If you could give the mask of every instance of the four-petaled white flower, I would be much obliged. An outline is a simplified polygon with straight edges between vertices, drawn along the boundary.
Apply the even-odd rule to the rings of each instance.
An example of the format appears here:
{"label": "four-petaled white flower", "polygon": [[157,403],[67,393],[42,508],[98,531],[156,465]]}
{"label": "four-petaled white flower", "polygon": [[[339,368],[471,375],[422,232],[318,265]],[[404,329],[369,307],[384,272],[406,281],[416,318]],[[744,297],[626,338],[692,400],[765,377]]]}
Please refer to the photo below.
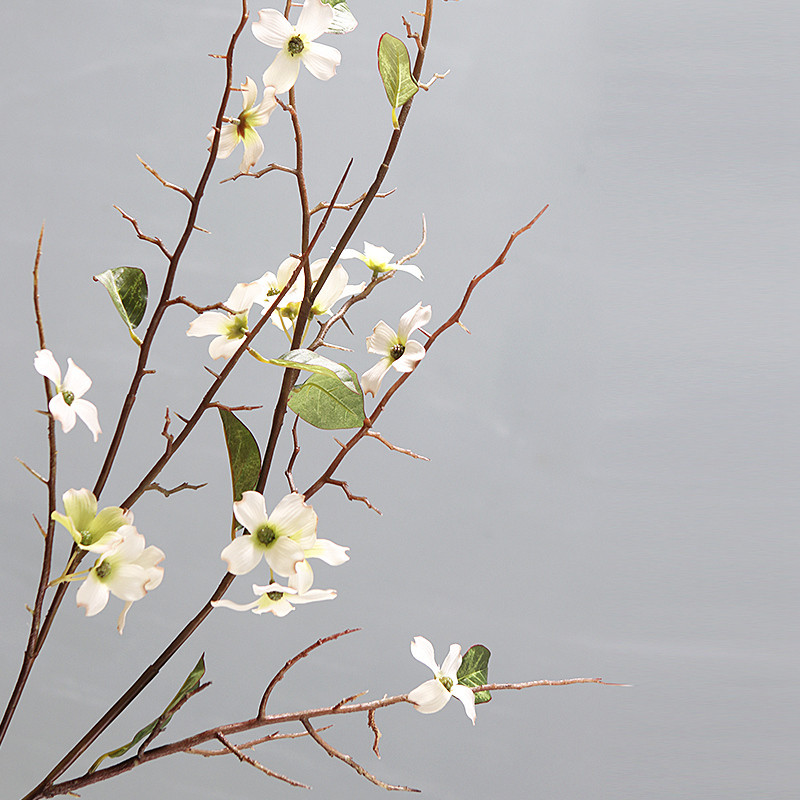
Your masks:
{"label": "four-petaled white flower", "polygon": [[318,0],[305,0],[296,26],[292,26],[280,12],[274,9],[259,10],[259,20],[252,24],[252,32],[260,42],[280,49],[273,62],[263,74],[264,85],[274,87],[277,94],[288,91],[297,80],[301,61],[314,76],[325,81],[333,77],[341,60],[341,54],[337,49],[314,41],[328,29],[335,17],[332,7]]}
{"label": "four-petaled white flower", "polygon": [[238,350],[248,332],[248,313],[254,301],[263,291],[263,286],[258,280],[250,283],[239,283],[224,304],[232,313],[211,310],[204,312],[190,324],[187,335],[193,337],[216,335],[209,346],[209,353],[213,359],[228,358]]}
{"label": "four-petaled white flower", "polygon": [[86,488],[80,490],[70,489],[62,496],[66,516],[56,511],[52,512],[52,519],[67,528],[76,543],[81,549],[100,554],[106,552],[117,544],[121,538],[117,532],[123,525],[132,525],[134,520],[133,512],[117,507],[107,507],[98,513],[98,506],[96,496]]}
{"label": "four-petaled white flower", "polygon": [[[246,82],[241,85],[243,104],[243,111],[239,114],[237,122],[226,123],[221,127],[217,158],[228,158],[241,140],[244,144],[244,154],[239,170],[243,173],[248,173],[264,152],[264,145],[255,128],[266,125],[272,112],[278,106],[275,97],[275,87],[266,86],[261,103],[256,106],[257,90],[256,83],[248,76]],[[206,135],[208,140],[213,142],[215,130],[213,130]]]}
{"label": "four-petaled white flower", "polygon": [[372,335],[366,339],[368,351],[383,356],[382,360],[364,373],[361,382],[363,393],[375,395],[386,372],[392,367],[402,373],[412,372],[425,355],[425,347],[417,341],[407,339],[412,332],[428,322],[431,316],[431,307],[419,303],[401,317],[397,333],[382,320],[374,327]]}
{"label": "four-petaled white flower", "polygon": [[49,410],[54,419],[60,422],[65,433],[73,429],[78,416],[92,432],[95,443],[101,431],[96,407],[91,402],[81,399],[91,386],[92,382],[88,375],[68,357],[68,369],[62,384],[61,371],[51,351],[44,349],[36,352],[34,366],[37,372],[52,381],[56,387],[56,393],[49,403]]}
{"label": "four-petaled white flower", "polygon": [[376,275],[392,271],[402,271],[413,275],[423,281],[423,275],[419,267],[411,264],[390,263],[394,255],[383,247],[379,247],[364,241],[364,253],[348,248],[343,251],[341,257],[345,259],[357,258],[364,262]]}
{"label": "four-petaled white flower", "polygon": [[430,668],[436,676],[417,687],[408,694],[408,698],[422,714],[434,713],[442,709],[453,695],[457,697],[463,705],[466,713],[474,725],[476,720],[474,694],[471,688],[458,683],[457,673],[462,661],[460,644],[452,644],[441,668],[437,665],[432,644],[424,637],[416,636],[410,646],[413,657]]}
{"label": "four-petaled white flower", "polygon": [[313,547],[316,543],[317,516],[312,507],[304,503],[304,495],[293,493],[285,496],[274,509],[271,515],[267,515],[265,497],[256,491],[245,491],[241,500],[233,503],[234,516],[249,533],[238,537],[223,549],[221,557],[228,565],[228,572],[237,575],[246,574],[256,567],[263,557],[275,573],[287,577],[293,575],[297,564],[305,560],[304,551]]}
{"label": "four-petaled white flower", "polygon": [[119,541],[98,559],[77,591],[77,605],[86,609],[86,616],[94,616],[106,606],[110,594],[124,600],[126,604],[119,618],[117,629],[122,633],[127,613],[132,603],[144,597],[146,593],[159,585],[163,577],[163,568],[157,565],[164,559],[164,552],[155,546],[145,547],[145,538],[131,525],[124,525],[117,530]]}
{"label": "four-petaled white flower", "polygon": [[[276,583],[272,583],[267,586],[252,585],[253,592],[258,599],[248,604],[240,604],[224,599],[210,603],[215,607],[223,607],[243,611],[251,610],[256,614],[272,613],[277,617],[282,617],[294,610],[294,605],[333,599],[337,596],[336,590],[311,590],[301,594],[291,586],[285,587]],[[293,583],[290,578],[289,583]]]}

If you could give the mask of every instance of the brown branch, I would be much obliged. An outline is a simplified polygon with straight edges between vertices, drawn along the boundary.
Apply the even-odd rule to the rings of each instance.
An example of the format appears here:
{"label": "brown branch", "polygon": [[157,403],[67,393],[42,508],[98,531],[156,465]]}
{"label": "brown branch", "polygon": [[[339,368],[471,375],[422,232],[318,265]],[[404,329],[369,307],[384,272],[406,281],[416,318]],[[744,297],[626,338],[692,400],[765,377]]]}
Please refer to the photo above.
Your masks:
{"label": "brown branch", "polygon": [[162,178],[157,171],[148,164],[137,154],[137,158],[144,168],[151,174],[165,187],[175,191],[187,198],[192,203],[195,197],[186,189],[171,183]]}
{"label": "brown branch", "polygon": [[422,216],[422,232],[420,241],[415,250],[399,259],[397,263],[402,265],[411,259],[416,257],[423,249],[427,241],[427,225],[424,213]]}
{"label": "brown branch", "polygon": [[444,79],[450,72],[449,68],[444,74],[434,73],[430,81],[426,83],[419,82],[419,88],[428,91],[437,79],[440,80]]}
{"label": "brown branch", "polygon": [[424,47],[422,43],[420,35],[413,30],[409,22],[404,17],[401,17],[402,21],[407,33],[407,37],[415,40],[417,46],[418,52],[424,52]]}
{"label": "brown branch", "polygon": [[300,452],[297,429],[298,428],[299,416],[295,418],[292,428],[293,450],[292,455],[288,463],[285,473],[291,493],[297,492],[296,486],[294,481],[292,472],[295,461]]}
{"label": "brown branch", "polygon": [[332,746],[320,736],[310,723],[307,718],[301,718],[300,721],[307,731],[310,736],[327,752],[329,756],[337,758],[351,767],[363,777],[372,783],[387,790],[415,792],[420,792],[420,790],[400,785],[392,785],[382,781],[370,773],[350,756],[340,752]]}
{"label": "brown branch", "polygon": [[375,718],[375,709],[370,709],[367,716],[368,726],[374,735],[373,751],[379,760],[381,757],[379,749],[379,741],[382,736],[382,734],[377,726]]}
{"label": "brown branch", "polygon": [[[375,511],[378,515],[382,515],[382,512],[369,501],[367,497],[354,495],[349,489],[348,482],[331,478],[328,478],[326,482],[333,485],[339,486],[343,490],[350,501],[357,501],[362,502],[369,508]],[[346,447],[342,443],[337,441],[337,443],[342,447]]]}
{"label": "brown branch", "polygon": [[185,704],[191,698],[211,685],[210,681],[196,687],[196,688],[182,697],[180,701],[170,708],[165,709],[156,721],[152,730],[137,750],[137,757],[141,757],[144,752],[148,749],[150,745],[165,728],[167,723]]}
{"label": "brown branch", "polygon": [[171,489],[165,489],[156,482],[151,482],[145,489],[145,491],[152,490],[157,491],[166,497],[184,490],[198,490],[208,485],[206,482],[198,485],[194,485],[184,482],[177,486]]}
{"label": "brown branch", "polygon": [[[332,207],[338,210],[350,211],[354,208],[366,198],[368,192],[364,192],[362,195],[352,202],[345,204],[337,204]],[[330,207],[329,203],[319,202],[314,208],[309,211],[311,215]],[[377,193],[375,196],[376,199],[382,199],[388,197],[396,191],[396,187],[384,193]]]}
{"label": "brown branch", "polygon": [[183,296],[178,296],[167,301],[165,305],[169,306],[179,304],[185,305],[187,306],[199,314],[213,310],[220,310],[234,315],[238,313],[238,312],[227,307],[224,303],[220,302],[204,306],[197,305],[189,301]]}
{"label": "brown branch", "polygon": [[285,675],[292,666],[319,647],[346,635],[360,630],[360,628],[347,629],[331,635],[319,639],[289,660],[284,665],[276,674],[272,679],[266,689],[260,701],[257,718],[264,718],[268,700],[272,691],[277,684]]}
{"label": "brown branch", "polygon": [[244,177],[259,178],[268,173],[274,171],[280,171],[295,175],[297,174],[295,169],[272,163],[262,170],[252,173],[244,173],[240,172],[219,182],[222,184],[231,181],[235,181],[240,178]]}
{"label": "brown branch", "polygon": [[387,448],[393,451],[405,454],[415,459],[430,461],[430,458],[417,454],[410,450],[396,446],[387,441],[381,434],[369,428],[365,433],[365,436],[377,439],[379,441],[384,444]]}
{"label": "brown branch", "polygon": [[296,787],[310,789],[311,787],[305,784],[298,782],[279,773],[273,771],[262,765],[258,761],[244,753],[221,733],[217,733],[216,737],[224,746],[239,758],[239,760],[249,764],[265,774],[271,777],[278,779]]}
{"label": "brown branch", "polygon": [[34,477],[47,486],[48,480],[42,476],[34,470],[28,465],[18,457],[15,457],[15,460],[19,463]]}
{"label": "brown branch", "polygon": [[118,205],[112,206],[121,214],[123,218],[130,222],[134,229],[137,236],[140,240],[146,241],[157,246],[168,260],[172,259],[172,255],[163,243],[161,239],[157,237],[148,236],[142,232],[136,219],[122,210]]}
{"label": "brown branch", "polygon": [[[271,741],[285,739],[293,739],[306,737],[308,735],[305,731],[282,734],[277,732],[242,743],[238,747],[243,750],[252,748],[258,745]],[[197,748],[189,748],[183,752],[195,755],[199,755],[207,758],[229,754],[229,749],[209,750]],[[320,731],[331,729],[334,725],[329,725],[316,729]]]}

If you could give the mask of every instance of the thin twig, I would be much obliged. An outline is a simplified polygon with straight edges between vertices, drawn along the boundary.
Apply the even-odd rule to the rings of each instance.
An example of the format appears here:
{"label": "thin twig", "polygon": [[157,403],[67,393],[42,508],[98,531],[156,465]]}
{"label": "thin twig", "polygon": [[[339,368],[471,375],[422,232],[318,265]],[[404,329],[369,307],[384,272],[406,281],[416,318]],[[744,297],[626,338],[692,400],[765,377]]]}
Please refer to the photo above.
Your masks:
{"label": "thin twig", "polygon": [[347,764],[362,776],[372,783],[387,790],[414,792],[419,793],[421,790],[399,785],[393,785],[386,783],[370,773],[350,756],[340,752],[321,737],[313,727],[307,718],[301,718],[300,721],[314,741],[327,752],[329,756],[337,758]]}
{"label": "thin twig", "polygon": [[271,680],[262,697],[259,705],[258,718],[263,718],[265,714],[267,702],[272,691],[277,684],[285,675],[292,666],[319,647],[346,635],[360,630],[360,628],[347,629],[331,635],[319,639],[289,660],[284,665]]}
{"label": "thin twig", "polygon": [[300,448],[298,438],[298,428],[299,416],[297,416],[292,427],[293,451],[285,472],[286,477],[290,488],[290,492],[294,493],[297,491],[292,472],[296,459],[300,452]]}
{"label": "thin twig", "polygon": [[[308,736],[307,731],[282,734],[276,732],[238,745],[240,750],[251,749],[266,742],[284,739],[291,739],[302,738]],[[212,757],[230,754],[228,749],[210,750],[198,748],[188,748],[184,752],[205,757]],[[329,725],[316,729],[320,731],[331,729],[334,725]]]}
{"label": "thin twig", "polygon": [[[354,495],[350,490],[346,481],[328,478],[327,483],[338,486],[343,489],[349,501],[358,501],[364,503],[369,508],[375,511],[378,515],[382,515],[382,512],[369,501],[367,497]],[[346,447],[342,443],[337,441],[337,442],[342,448]]]}
{"label": "thin twig", "polygon": [[206,482],[198,485],[194,485],[184,482],[177,486],[171,489],[165,489],[156,482],[152,482],[144,491],[153,490],[157,491],[166,497],[184,490],[198,490],[208,485]]}
{"label": "thin twig", "polygon": [[112,206],[121,214],[123,218],[130,222],[134,229],[138,238],[141,240],[146,241],[157,246],[168,260],[172,260],[172,255],[163,243],[160,238],[146,235],[142,232],[136,219],[124,211],[117,205]]}
{"label": "thin twig", "polygon": [[427,225],[425,215],[422,213],[422,232],[420,241],[415,250],[399,259],[397,263],[401,265],[414,258],[421,252],[427,241]]}
{"label": "thin twig", "polygon": [[418,454],[408,449],[396,446],[387,441],[381,434],[369,428],[365,433],[365,436],[377,439],[379,441],[385,445],[390,450],[404,454],[416,459],[427,461],[431,461],[429,458]]}
{"label": "thin twig", "polygon": [[[363,201],[367,195],[365,191],[362,195],[352,202],[344,204],[336,204],[332,207],[337,210],[341,210],[350,211]],[[311,215],[330,207],[329,203],[319,202],[314,208],[309,211]],[[384,193],[377,193],[375,196],[376,199],[382,199],[388,197],[396,191],[396,187]]]}
{"label": "thin twig", "polygon": [[15,460],[19,463],[34,477],[46,485],[47,485],[48,481],[42,476],[23,461],[19,458],[15,456]]}
{"label": "thin twig", "polygon": [[375,709],[370,709],[367,716],[368,726],[374,735],[373,751],[379,760],[381,757],[379,749],[379,741],[382,736],[381,732],[377,726],[375,718]]}
{"label": "thin twig", "polygon": [[444,74],[434,73],[433,77],[426,83],[419,82],[419,88],[428,91],[435,82],[436,80],[440,80],[445,78],[450,72],[449,68]]}
{"label": "thin twig", "polygon": [[288,777],[269,769],[258,762],[258,761],[244,753],[221,733],[218,733],[216,737],[219,741],[242,761],[249,764],[265,774],[271,777],[278,779],[296,787],[309,789],[312,787],[296,781]]}
{"label": "thin twig", "polygon": [[178,186],[167,181],[159,175],[157,171],[148,164],[137,154],[137,158],[144,168],[158,180],[161,184],[167,188],[175,191],[187,198],[192,203],[194,199],[191,193],[183,187]]}
{"label": "thin twig", "polygon": [[207,311],[216,310],[220,310],[234,315],[240,312],[231,309],[221,302],[218,302],[210,305],[202,306],[192,303],[183,296],[178,296],[165,302],[169,306],[179,304],[185,305],[187,306],[199,314]]}
{"label": "thin twig", "polygon": [[272,163],[258,172],[250,173],[244,173],[240,172],[219,182],[224,183],[231,181],[235,181],[240,178],[244,177],[259,178],[268,173],[274,171],[280,171],[295,175],[297,174],[295,169]]}

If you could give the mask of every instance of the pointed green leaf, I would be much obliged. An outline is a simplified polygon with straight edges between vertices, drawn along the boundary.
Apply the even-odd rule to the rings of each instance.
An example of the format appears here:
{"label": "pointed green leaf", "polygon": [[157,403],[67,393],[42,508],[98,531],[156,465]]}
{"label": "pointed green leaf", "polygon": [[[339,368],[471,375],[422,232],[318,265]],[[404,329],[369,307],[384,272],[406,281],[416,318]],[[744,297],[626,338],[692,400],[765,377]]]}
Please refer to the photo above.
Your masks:
{"label": "pointed green leaf", "polygon": [[133,331],[141,322],[145,313],[147,302],[147,283],[145,274],[141,268],[126,266],[108,270],[98,275],[94,276],[94,280],[101,283],[107,290],[115,307],[128,328],[132,338],[137,344],[141,345],[141,341]]}
{"label": "pointed green leaf", "polygon": [[385,32],[380,38],[378,50],[378,66],[387,96],[392,107],[392,115],[393,125],[396,130],[399,126],[396,115],[396,109],[404,104],[417,93],[419,87],[411,72],[409,53],[404,43],[399,39]]}
{"label": "pointed green leaf", "polygon": [[[338,378],[325,374],[314,374],[304,383],[293,388],[288,401],[289,408],[306,422],[318,428],[328,430],[360,428],[365,418],[363,393],[352,393]],[[358,385],[357,375],[345,364],[341,364],[349,373],[353,381]]]}
{"label": "pointed green leaf", "polygon": [[199,660],[175,696],[160,716],[137,733],[129,743],[117,749],[110,751],[99,757],[89,769],[88,774],[94,773],[105,758],[118,758],[148,736],[158,724],[162,731],[172,718],[176,706],[186,697],[196,690],[205,672],[204,655]]}
{"label": "pointed green leaf", "polygon": [[333,7],[334,15],[333,21],[326,31],[327,33],[340,34],[348,33],[355,29],[358,23],[349,8],[345,0],[323,0],[321,1]]}
{"label": "pointed green leaf", "polygon": [[[477,644],[469,648],[463,657],[461,665],[457,673],[458,683],[471,687],[475,687],[488,684],[488,664],[491,653],[485,646]],[[475,705],[491,701],[491,694],[487,691],[475,692]]]}
{"label": "pointed green leaf", "polygon": [[257,441],[247,427],[228,409],[218,407],[219,412],[223,427],[230,465],[234,501],[241,500],[243,492],[253,490],[256,485],[261,466],[261,458]]}
{"label": "pointed green leaf", "polygon": [[309,371],[315,373],[329,376],[338,380],[352,393],[361,394],[361,390],[358,381],[354,379],[352,371],[348,368],[306,349],[296,349],[288,352],[274,359],[264,359],[265,363],[272,364],[281,367],[285,367]]}

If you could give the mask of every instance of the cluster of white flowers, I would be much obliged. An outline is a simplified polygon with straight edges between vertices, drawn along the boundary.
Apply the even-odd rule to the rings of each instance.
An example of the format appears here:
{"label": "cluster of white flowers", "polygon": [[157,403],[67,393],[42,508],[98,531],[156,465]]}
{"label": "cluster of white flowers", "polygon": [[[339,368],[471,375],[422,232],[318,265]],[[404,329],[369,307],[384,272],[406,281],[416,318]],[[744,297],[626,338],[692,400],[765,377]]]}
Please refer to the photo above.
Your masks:
{"label": "cluster of white flowers", "polygon": [[64,575],[57,582],[84,579],[76,594],[77,606],[85,608],[86,616],[93,616],[105,609],[110,593],[124,601],[125,605],[119,617],[117,627],[119,634],[123,632],[127,614],[133,602],[143,598],[147,592],[157,587],[163,579],[163,568],[159,566],[164,557],[164,552],[154,546],[145,547],[145,539],[133,525],[134,517],[131,511],[117,507],[106,507],[98,513],[97,498],[86,488],[78,490],[70,489],[63,496],[65,514],[54,511],[51,518],[67,528],[79,549],[100,555],[92,568],[85,572]]}

